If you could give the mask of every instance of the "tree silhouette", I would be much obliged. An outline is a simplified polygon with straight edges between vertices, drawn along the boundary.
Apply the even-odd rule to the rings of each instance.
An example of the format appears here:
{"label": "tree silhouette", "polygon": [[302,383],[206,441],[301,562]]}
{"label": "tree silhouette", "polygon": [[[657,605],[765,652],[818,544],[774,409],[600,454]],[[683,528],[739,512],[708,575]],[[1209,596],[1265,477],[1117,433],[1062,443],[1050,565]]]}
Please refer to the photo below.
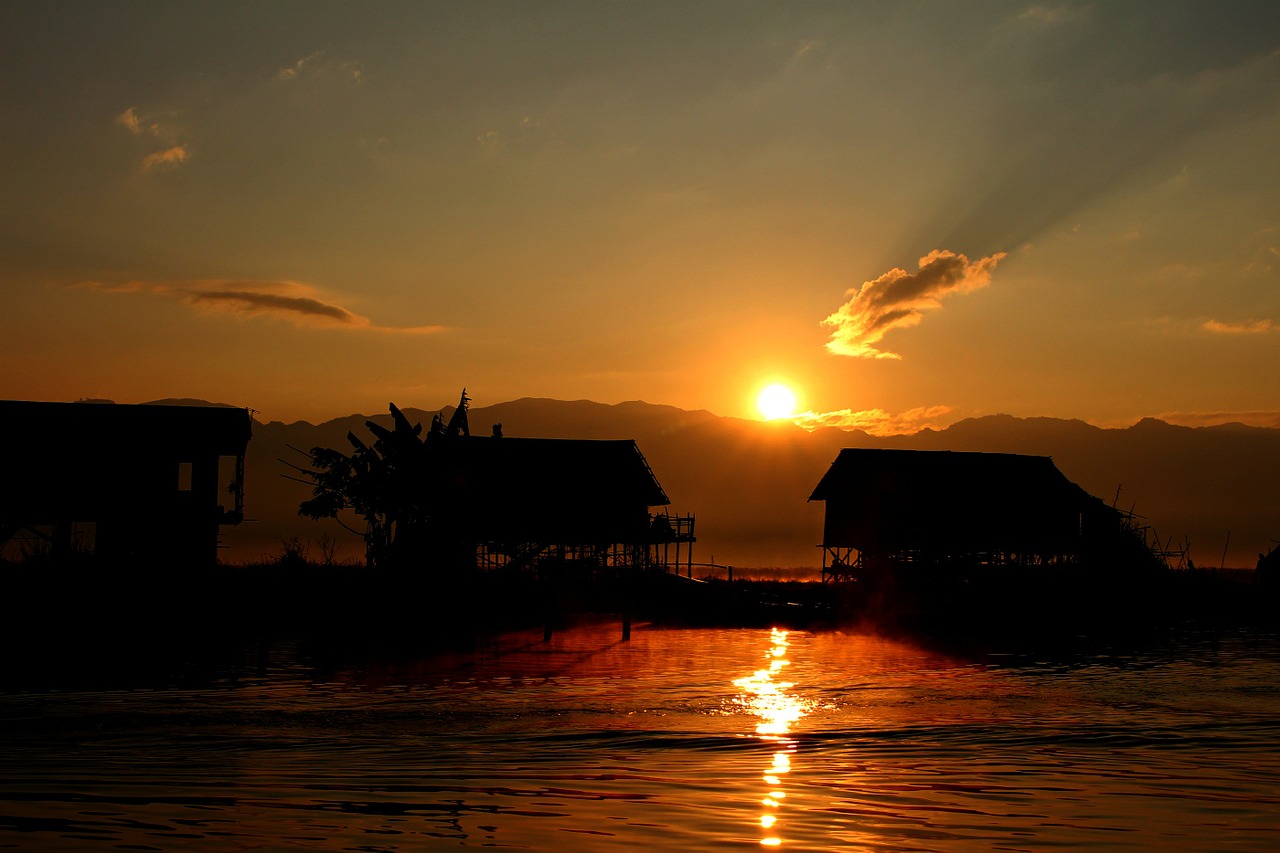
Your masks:
{"label": "tree silhouette", "polygon": [[432,515],[431,497],[432,467],[421,424],[413,425],[394,404],[389,404],[394,427],[389,430],[371,421],[365,423],[376,439],[370,446],[350,432],[346,437],[354,450],[349,454],[325,447],[314,447],[308,453],[310,468],[300,470],[313,486],[313,497],[300,504],[299,514],[314,519],[333,518],[342,523],[339,513],[350,508],[365,520],[365,531],[357,531],[365,540],[367,565],[384,568],[410,565],[422,558],[426,532]]}

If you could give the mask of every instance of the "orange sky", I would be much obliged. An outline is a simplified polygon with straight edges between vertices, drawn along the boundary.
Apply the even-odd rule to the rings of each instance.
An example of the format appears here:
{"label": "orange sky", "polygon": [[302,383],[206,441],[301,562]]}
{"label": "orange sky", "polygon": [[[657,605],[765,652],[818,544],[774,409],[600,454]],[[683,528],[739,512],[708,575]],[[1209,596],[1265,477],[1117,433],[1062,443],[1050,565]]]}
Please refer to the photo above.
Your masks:
{"label": "orange sky", "polygon": [[480,405],[526,396],[615,402],[634,399],[753,418],[755,392],[771,381],[789,382],[818,420],[889,432],[998,412],[1127,424],[1149,415],[1192,424],[1237,420],[1280,427],[1280,7],[1273,3],[284,3],[9,2],[0,6],[0,285],[0,397],[49,400],[193,397],[254,407],[264,419],[320,419],[398,404],[438,409],[466,385]]}

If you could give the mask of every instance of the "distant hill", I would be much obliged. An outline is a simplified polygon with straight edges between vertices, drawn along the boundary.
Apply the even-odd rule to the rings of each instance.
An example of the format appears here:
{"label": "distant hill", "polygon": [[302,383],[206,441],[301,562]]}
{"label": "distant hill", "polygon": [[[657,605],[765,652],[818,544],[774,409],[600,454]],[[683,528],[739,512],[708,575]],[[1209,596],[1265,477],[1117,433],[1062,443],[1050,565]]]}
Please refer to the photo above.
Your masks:
{"label": "distant hill", "polygon": [[[1280,537],[1280,430],[1231,425],[1199,428],[1179,427],[1148,419],[1126,429],[1102,429],[1079,421],[999,415],[961,421],[942,431],[928,430],[909,436],[877,437],[830,428],[809,432],[788,423],[749,421],[639,402],[615,404],[527,398],[471,410],[469,419],[474,435],[489,435],[491,424],[502,423],[505,436],[635,439],[672,501],[670,511],[696,513],[698,541],[694,559],[743,566],[819,566],[823,505],[806,499],[842,446],[1023,453],[1052,456],[1065,475],[1096,496],[1138,513],[1166,540],[1189,541],[1194,562],[1208,566],[1226,565],[1248,567]],[[329,522],[317,523],[296,516],[297,506],[309,493],[306,485],[286,479],[291,471],[280,459],[304,465],[306,458],[293,450],[322,446],[346,448],[346,432],[367,438],[366,416],[357,414],[321,423],[256,423],[247,461],[247,515],[255,520],[228,532],[226,559],[240,562],[279,552],[283,537],[318,543],[323,534],[339,542],[339,560],[363,554],[360,539]],[[405,415],[428,428],[434,412],[405,408]],[[371,418],[389,426],[389,414]]]}
{"label": "distant hill", "polygon": [[[164,398],[145,403],[144,405],[190,406],[221,408],[242,408],[225,403],[212,402],[191,398]],[[102,402],[113,402],[111,401],[99,401]]]}
{"label": "distant hill", "polygon": [[1259,553],[1280,539],[1280,430],[1250,427],[1239,424],[1194,428],[1173,425],[1147,418],[1127,429],[1102,429],[1082,422],[1042,418],[1020,419],[1007,416],[993,416],[962,421],[945,430],[898,438],[899,446],[918,448],[1009,452],[1052,456],[1063,473],[1091,493],[1145,518],[1163,538],[1190,543],[1191,554],[1198,566],[1217,566],[1225,560],[1231,566],[1253,567]]}

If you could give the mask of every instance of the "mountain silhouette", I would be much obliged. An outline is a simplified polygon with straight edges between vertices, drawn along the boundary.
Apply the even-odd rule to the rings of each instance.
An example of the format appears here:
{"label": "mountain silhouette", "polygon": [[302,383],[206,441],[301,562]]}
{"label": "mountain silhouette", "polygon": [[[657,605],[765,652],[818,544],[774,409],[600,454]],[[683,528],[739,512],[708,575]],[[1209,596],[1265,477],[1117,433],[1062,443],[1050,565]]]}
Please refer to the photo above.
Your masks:
{"label": "mountain silhouette", "polygon": [[[810,432],[787,422],[758,422],[640,402],[614,404],[525,398],[470,410],[475,435],[488,434],[490,424],[502,423],[505,435],[548,438],[635,439],[671,500],[671,511],[696,513],[698,538],[694,559],[746,567],[819,565],[823,506],[806,500],[842,447],[1001,452],[1051,456],[1062,473],[1092,494],[1142,517],[1166,543],[1188,544],[1196,565],[1248,567],[1280,537],[1280,430],[1238,425],[1190,428],[1147,419],[1125,429],[1104,429],[1076,420],[996,415],[960,421],[946,429],[883,438],[829,427]],[[325,535],[339,543],[338,560],[358,558],[364,553],[360,539],[331,522],[314,522],[297,516],[298,504],[310,494],[307,485],[285,479],[290,470],[280,459],[303,465],[306,459],[291,448],[346,447],[346,432],[365,435],[367,419],[390,427],[390,416],[354,414],[313,425],[305,421],[256,423],[247,458],[246,510],[251,521],[225,533],[224,561],[250,561],[279,553],[283,539],[317,543]],[[411,422],[427,424],[439,410],[447,420],[453,409],[431,410],[400,406]]]}

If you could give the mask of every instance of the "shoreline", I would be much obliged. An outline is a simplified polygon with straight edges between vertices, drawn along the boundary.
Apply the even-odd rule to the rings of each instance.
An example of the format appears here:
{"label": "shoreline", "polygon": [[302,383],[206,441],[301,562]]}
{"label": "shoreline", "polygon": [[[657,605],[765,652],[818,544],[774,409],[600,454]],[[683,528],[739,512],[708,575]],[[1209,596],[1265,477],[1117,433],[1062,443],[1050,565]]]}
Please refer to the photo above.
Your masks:
{"label": "shoreline", "polygon": [[466,648],[497,633],[543,627],[545,637],[584,622],[617,622],[622,637],[625,625],[647,623],[657,627],[785,628],[870,634],[957,649],[999,649],[1012,653],[1065,648],[1084,642],[1143,642],[1186,630],[1280,630],[1280,589],[1199,570],[1123,580],[1088,575],[995,577],[986,583],[894,583],[872,589],[813,581],[691,580],[664,572],[527,574],[403,575],[350,567],[281,566],[227,567],[181,573],[123,573],[99,569],[7,566],[0,570],[0,587],[8,604],[0,633],[0,689],[50,689],[62,683],[179,684],[259,668],[272,649],[290,643],[321,667],[369,659],[419,658],[453,648]]}

